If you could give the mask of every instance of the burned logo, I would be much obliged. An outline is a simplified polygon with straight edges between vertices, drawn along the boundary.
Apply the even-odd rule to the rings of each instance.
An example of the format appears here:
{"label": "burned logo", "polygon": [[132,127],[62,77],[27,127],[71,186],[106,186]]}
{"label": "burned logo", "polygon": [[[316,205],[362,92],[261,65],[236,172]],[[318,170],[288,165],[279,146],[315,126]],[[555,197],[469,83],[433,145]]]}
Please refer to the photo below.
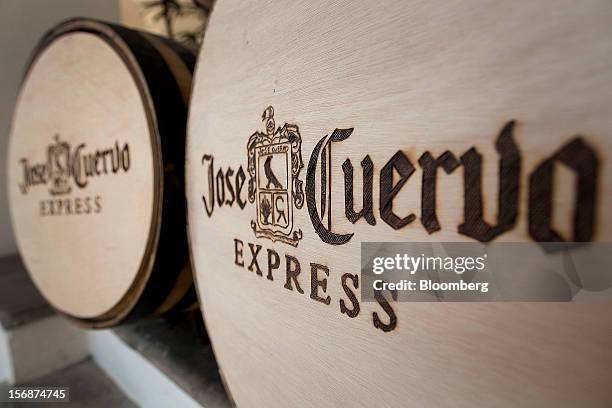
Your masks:
{"label": "burned logo", "polygon": [[[535,162],[533,168],[526,173],[522,151],[514,136],[517,121],[511,120],[504,123],[494,140],[499,165],[497,199],[497,221],[484,220],[482,209],[484,205],[482,155],[476,146],[469,147],[459,155],[449,149],[436,156],[426,149],[418,158],[406,154],[401,145],[385,162],[375,164],[367,151],[360,161],[361,169],[360,198],[356,196],[354,158],[332,155],[333,146],[339,143],[348,143],[356,128],[337,128],[319,139],[310,153],[303,184],[299,177],[302,167],[301,138],[297,124],[286,124],[276,128],[273,108],[268,106],[262,115],[266,131],[253,133],[247,142],[248,160],[248,175],[241,166],[215,169],[213,154],[203,154],[202,161],[208,183],[208,194],[202,196],[206,214],[212,216],[215,205],[231,207],[236,203],[240,210],[246,209],[247,202],[256,203],[256,218],[250,223],[256,235],[297,246],[303,231],[294,228],[293,212],[306,204],[308,216],[315,232],[323,242],[332,245],[344,245],[353,238],[355,232],[338,227],[359,223],[378,228],[380,220],[395,231],[406,228],[418,220],[429,235],[444,229],[437,216],[437,180],[441,173],[450,174],[463,168],[463,194],[452,199],[463,200],[463,220],[455,227],[458,234],[483,242],[489,242],[516,227],[523,207],[530,237],[537,242],[588,242],[594,239],[596,231],[596,209],[601,161],[598,153],[584,136],[576,135],[548,155]],[[577,183],[573,197],[566,199],[575,206],[569,215],[572,228],[564,235],[553,226],[553,209],[555,205],[554,176],[556,167],[561,164],[575,173]],[[398,211],[399,193],[410,185],[420,167],[420,214]],[[342,201],[331,198],[335,193],[338,198],[344,196],[344,208],[334,218],[331,211]],[[344,175],[338,180],[331,180],[338,173],[331,170],[339,167]],[[520,197],[526,197],[528,202],[521,204]],[[244,194],[248,183],[248,201]],[[343,218],[350,223],[333,221]],[[520,193],[526,184],[529,191]],[[353,145],[356,152],[362,149]]]}
{"label": "burned logo", "polygon": [[[373,236],[396,238],[392,231],[405,230],[405,241],[414,238],[416,223],[420,221],[426,234],[436,234],[439,230],[454,228],[459,235],[481,242],[489,242],[517,227],[522,208],[528,233],[535,242],[586,242],[594,240],[601,171],[600,155],[584,136],[576,135],[546,156],[527,160],[534,168],[526,169],[524,153],[514,136],[518,121],[506,121],[492,138],[496,155],[485,159],[497,161],[497,193],[490,197],[483,194],[484,173],[482,148],[468,145],[463,152],[454,152],[436,144],[437,155],[426,149],[418,156],[414,146],[405,143],[391,148],[393,142],[406,142],[402,135],[385,136],[389,145],[376,149],[376,155],[369,152],[368,135],[354,127],[337,127],[331,132],[311,130],[307,136],[314,148],[306,152],[308,159],[305,167],[302,162],[301,137],[297,124],[286,124],[277,128],[274,119],[274,109],[270,105],[262,115],[266,130],[254,132],[247,142],[248,170],[237,162],[219,164],[212,153],[204,151],[201,157],[202,202],[205,216],[212,218],[215,208],[246,210],[249,203],[255,203],[255,216],[250,224],[256,236],[297,246],[303,235],[294,225],[294,208],[306,207],[303,220],[309,219],[312,226],[300,225],[309,234],[312,230],[324,244],[345,245],[355,237],[362,242]],[[399,292],[389,288],[377,289],[363,280],[363,271],[333,270],[327,261],[332,253],[322,247],[320,253],[296,254],[293,250],[283,253],[282,249],[241,235],[246,224],[226,222],[223,232],[233,236],[226,243],[226,251],[232,251],[233,265],[268,282],[284,282],[281,289],[304,295],[327,306],[336,304],[336,310],[351,319],[366,315],[373,327],[386,333],[397,330],[399,317],[394,308]],[[575,209],[569,215],[572,228],[564,234],[556,229],[553,220],[556,202],[554,187],[556,168],[561,165],[575,173],[574,197],[568,199]],[[458,225],[445,226],[438,217],[438,179],[457,171],[462,171],[463,185],[450,191],[457,196],[445,196],[444,200],[463,200],[463,218]],[[420,187],[421,205],[410,202],[421,212],[406,209],[399,191]],[[482,210],[487,199],[497,208],[497,220],[485,220]],[[367,299],[378,302],[377,309],[368,313],[359,304]],[[360,235],[350,226],[356,224],[362,229],[369,226],[377,235]],[[235,143],[229,147],[217,141],[232,158],[237,152]],[[303,287],[304,274],[309,271],[310,286]],[[350,149],[335,149],[337,145],[354,143]],[[330,282],[336,280],[336,291],[328,290]],[[231,140],[245,143],[239,133]],[[334,292],[347,294],[334,300]],[[302,166],[304,182],[299,179]],[[358,158],[361,170],[354,164]],[[389,157],[381,156],[386,149]]]}
{"label": "burned logo", "polygon": [[256,132],[251,135],[247,143],[249,180],[248,185],[248,198],[251,203],[256,202],[256,217],[251,222],[251,226],[256,236],[287,243],[296,247],[302,236],[302,231],[293,227],[293,207],[302,208],[304,202],[303,183],[299,178],[299,174],[303,166],[301,151],[301,138],[298,125],[285,123],[282,127],[276,128],[273,107],[269,106],[263,113],[262,120],[265,124],[265,132]]}
{"label": "burned logo", "polygon": [[66,142],[60,141],[58,133],[54,137],[55,143],[49,146],[47,150],[48,163],[51,180],[50,194],[55,195],[62,195],[70,193],[71,189],[68,181],[70,174],[70,145]]}
{"label": "burned logo", "polygon": [[95,214],[102,212],[102,196],[93,193],[85,194],[79,192],[88,186],[92,178],[96,178],[109,175],[117,175],[128,172],[130,168],[130,149],[127,143],[121,144],[116,140],[114,146],[90,151],[85,143],[78,143],[75,147],[66,141],[62,140],[59,134],[54,134],[52,143],[46,147],[44,159],[39,161],[33,160],[29,157],[21,157],[19,161],[23,175],[18,187],[21,194],[26,195],[34,188],[47,185],[50,197],[38,200],[39,216]]}
{"label": "burned logo", "polygon": [[92,177],[128,172],[130,165],[130,149],[127,143],[121,145],[117,140],[113,146],[103,149],[87,152],[85,143],[81,143],[72,149],[70,143],[61,140],[57,133],[53,138],[54,142],[46,148],[46,160],[41,162],[32,162],[28,157],[22,157],[19,161],[23,171],[23,181],[18,185],[22,194],[27,194],[31,188],[40,185],[45,185],[50,183],[49,192],[52,196],[68,195],[73,190],[70,184],[71,180],[77,188],[81,189],[86,187]]}

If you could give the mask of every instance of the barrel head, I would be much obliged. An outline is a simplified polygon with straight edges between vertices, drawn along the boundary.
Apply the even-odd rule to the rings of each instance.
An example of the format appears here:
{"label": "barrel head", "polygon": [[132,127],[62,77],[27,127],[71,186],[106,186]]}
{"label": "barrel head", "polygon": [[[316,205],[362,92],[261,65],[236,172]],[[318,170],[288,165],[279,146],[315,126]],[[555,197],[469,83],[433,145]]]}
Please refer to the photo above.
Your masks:
{"label": "barrel head", "polygon": [[287,6],[284,2],[218,1],[210,22],[195,77],[189,121],[186,175],[190,239],[196,278],[207,329],[229,389],[238,406],[458,406],[571,405],[574,401],[609,402],[612,358],[611,315],[609,304],[509,303],[400,303],[387,291],[375,302],[361,298],[360,246],[362,242],[485,242],[610,241],[612,234],[611,202],[612,106],[612,4],[604,1],[571,2],[561,1],[468,3],[451,1],[301,2]]}

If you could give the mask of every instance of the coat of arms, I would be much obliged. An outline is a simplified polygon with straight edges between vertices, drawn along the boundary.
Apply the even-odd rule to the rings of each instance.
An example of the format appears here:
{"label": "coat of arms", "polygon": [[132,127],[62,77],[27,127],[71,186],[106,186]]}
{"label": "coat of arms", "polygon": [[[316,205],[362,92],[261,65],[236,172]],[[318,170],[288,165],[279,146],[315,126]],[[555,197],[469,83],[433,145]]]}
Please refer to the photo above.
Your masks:
{"label": "coat of arms", "polygon": [[70,145],[66,142],[60,141],[59,135],[55,134],[54,139],[55,143],[49,146],[47,150],[48,163],[47,163],[52,183],[50,190],[51,195],[61,195],[69,193],[72,190],[68,183],[68,178],[70,175]]}
{"label": "coat of arms", "polygon": [[266,132],[256,132],[251,135],[247,143],[249,180],[248,197],[251,203],[256,202],[256,216],[251,225],[256,236],[287,243],[296,247],[302,236],[302,231],[293,227],[293,207],[302,208],[304,201],[304,195],[299,174],[303,166],[301,151],[301,137],[297,125],[285,123],[282,127],[276,128],[273,107],[269,106],[262,115],[262,119],[265,123]]}

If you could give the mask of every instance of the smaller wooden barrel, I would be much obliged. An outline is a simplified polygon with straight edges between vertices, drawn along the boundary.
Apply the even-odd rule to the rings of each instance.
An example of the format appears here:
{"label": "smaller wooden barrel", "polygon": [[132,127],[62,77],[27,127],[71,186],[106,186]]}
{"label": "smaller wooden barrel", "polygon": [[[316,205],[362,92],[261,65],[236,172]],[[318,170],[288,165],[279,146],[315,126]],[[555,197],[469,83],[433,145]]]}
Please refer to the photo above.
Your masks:
{"label": "smaller wooden barrel", "polygon": [[12,221],[19,248],[30,275],[46,299],[58,310],[80,324],[90,327],[106,327],[145,316],[167,313],[192,306],[196,301],[189,261],[185,227],[184,164],[185,128],[190,87],[195,58],[188,49],[166,39],[103,22],[80,18],[67,21],[50,30],[37,47],[25,75],[13,118],[8,159],[8,187]]}

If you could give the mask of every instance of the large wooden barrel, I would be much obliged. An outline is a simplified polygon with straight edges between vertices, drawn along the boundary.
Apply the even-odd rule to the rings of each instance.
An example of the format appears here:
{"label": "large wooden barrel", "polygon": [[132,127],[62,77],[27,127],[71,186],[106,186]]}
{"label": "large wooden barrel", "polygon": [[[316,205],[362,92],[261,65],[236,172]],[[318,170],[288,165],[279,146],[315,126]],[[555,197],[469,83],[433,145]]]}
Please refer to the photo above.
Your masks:
{"label": "large wooden barrel", "polygon": [[386,289],[374,301],[362,299],[363,272],[360,268],[360,245],[367,241],[404,242],[545,242],[609,242],[612,238],[612,86],[612,3],[608,1],[467,2],[431,1],[314,1],[293,3],[220,0],[212,16],[195,75],[189,118],[186,167],[189,233],[195,274],[206,326],[227,386],[238,406],[394,406],[608,406],[612,400],[612,312],[608,303],[498,303],[400,302]]}
{"label": "large wooden barrel", "polygon": [[19,249],[32,279],[51,305],[77,322],[90,327],[104,327],[148,315],[166,313],[193,305],[196,301],[189,259],[185,226],[184,167],[185,130],[190,87],[195,55],[177,43],[112,24],[86,19],[72,19],[50,30],[37,47],[25,75],[13,118],[8,160],[8,186],[12,221]]}

